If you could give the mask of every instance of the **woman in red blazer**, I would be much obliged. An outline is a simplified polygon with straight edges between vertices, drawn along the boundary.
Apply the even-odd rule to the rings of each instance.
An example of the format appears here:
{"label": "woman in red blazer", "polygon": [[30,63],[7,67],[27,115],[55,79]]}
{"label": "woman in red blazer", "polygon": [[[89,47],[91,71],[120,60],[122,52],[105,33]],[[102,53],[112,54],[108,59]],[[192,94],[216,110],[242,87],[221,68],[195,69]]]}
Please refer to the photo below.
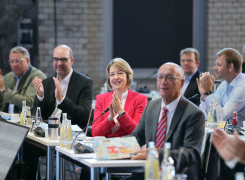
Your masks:
{"label": "woman in red blazer", "polygon": [[103,115],[93,123],[92,128],[92,136],[105,136],[106,138],[113,137],[120,137],[131,134],[137,125],[147,104],[147,96],[131,91],[129,88],[133,80],[133,72],[131,68],[127,62],[120,58],[116,58],[109,63],[107,67],[107,84],[113,91],[103,94],[97,95],[96,98],[97,98],[96,103],[94,115],[94,119],[98,117],[103,111],[109,107],[111,111],[109,111]]}

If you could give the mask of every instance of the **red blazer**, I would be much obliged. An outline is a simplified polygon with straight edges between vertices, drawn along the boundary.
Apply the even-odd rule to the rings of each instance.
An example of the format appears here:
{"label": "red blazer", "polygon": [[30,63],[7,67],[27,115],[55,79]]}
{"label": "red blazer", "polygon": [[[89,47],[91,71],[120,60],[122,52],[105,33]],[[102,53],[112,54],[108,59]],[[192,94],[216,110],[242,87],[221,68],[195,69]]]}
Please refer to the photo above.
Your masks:
{"label": "red blazer", "polygon": [[[93,123],[92,128],[92,133],[93,137],[96,136],[105,136],[106,138],[113,137],[120,137],[131,134],[137,125],[147,104],[148,100],[146,96],[133,91],[129,89],[127,97],[124,108],[125,112],[125,113],[122,117],[118,117],[117,119],[119,123],[119,126],[117,131],[113,134],[112,135],[111,130],[115,125],[114,121],[112,122],[109,121],[108,118],[110,111],[109,111],[103,115]],[[108,108],[110,103],[112,99],[113,91],[110,92],[102,94],[96,96],[96,104],[94,114],[94,119],[98,117],[104,110]]]}

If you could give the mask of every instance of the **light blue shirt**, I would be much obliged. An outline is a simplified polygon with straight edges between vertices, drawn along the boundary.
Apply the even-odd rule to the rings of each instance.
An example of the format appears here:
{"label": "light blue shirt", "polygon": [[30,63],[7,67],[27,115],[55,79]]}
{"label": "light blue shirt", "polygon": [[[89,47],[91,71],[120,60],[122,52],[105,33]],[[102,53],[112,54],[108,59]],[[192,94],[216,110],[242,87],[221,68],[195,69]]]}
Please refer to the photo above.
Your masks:
{"label": "light blue shirt", "polygon": [[186,78],[185,77],[185,82],[182,88],[182,94],[183,96],[185,92],[190,82],[190,81],[194,75],[197,71],[199,69],[195,69],[197,70],[192,74]]}
{"label": "light blue shirt", "polygon": [[[245,110],[245,74],[241,73],[240,73],[231,81],[230,85],[225,81],[222,82],[215,93],[210,95],[206,97],[204,103],[202,100],[199,107],[204,111],[207,113],[208,109],[208,107],[211,103],[212,99],[219,103],[216,106],[216,110],[217,114],[223,114],[227,115],[226,119],[232,116],[233,115],[233,111],[237,111],[237,113],[241,112]],[[243,122],[245,119],[245,113],[241,113],[243,114],[238,115],[237,119],[238,121],[238,126],[243,127]],[[231,118],[230,123],[232,120]]]}

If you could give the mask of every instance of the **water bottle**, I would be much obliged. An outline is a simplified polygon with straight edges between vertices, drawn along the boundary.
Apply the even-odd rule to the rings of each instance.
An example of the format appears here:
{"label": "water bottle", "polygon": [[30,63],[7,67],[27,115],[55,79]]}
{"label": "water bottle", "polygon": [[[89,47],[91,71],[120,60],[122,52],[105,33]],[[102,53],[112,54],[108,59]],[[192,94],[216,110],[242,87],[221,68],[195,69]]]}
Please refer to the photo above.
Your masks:
{"label": "water bottle", "polygon": [[175,167],[173,166],[174,162],[172,158],[172,157],[169,156],[169,152],[171,148],[171,143],[167,142],[164,145],[164,155],[163,160],[161,166],[161,180],[173,180],[173,179],[175,175]]}
{"label": "water bottle", "polygon": [[148,155],[145,166],[145,179],[148,180],[158,180],[159,178],[159,155],[157,150],[155,150],[155,143],[153,142],[149,142],[149,148]]}
{"label": "water bottle", "polygon": [[26,109],[25,111],[26,105],[26,101],[22,101],[22,111],[20,117],[20,125],[24,125],[25,123],[25,116],[24,116]]}
{"label": "water bottle", "polygon": [[63,116],[62,120],[62,124],[60,128],[60,147],[63,148],[64,148],[64,144],[65,138],[63,137],[65,137],[66,123],[67,117],[67,113],[63,113],[62,116]]}

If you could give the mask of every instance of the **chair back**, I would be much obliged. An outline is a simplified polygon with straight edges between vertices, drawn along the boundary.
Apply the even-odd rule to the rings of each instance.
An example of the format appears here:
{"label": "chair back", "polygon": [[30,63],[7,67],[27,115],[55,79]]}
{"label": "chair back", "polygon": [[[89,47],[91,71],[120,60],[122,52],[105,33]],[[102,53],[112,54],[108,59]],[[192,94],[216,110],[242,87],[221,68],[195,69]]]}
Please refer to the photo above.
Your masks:
{"label": "chair back", "polygon": [[207,130],[205,130],[205,134],[203,140],[201,152],[201,172],[204,179],[206,179],[207,169],[208,171],[208,165],[210,154],[211,147],[212,141],[212,134]]}

